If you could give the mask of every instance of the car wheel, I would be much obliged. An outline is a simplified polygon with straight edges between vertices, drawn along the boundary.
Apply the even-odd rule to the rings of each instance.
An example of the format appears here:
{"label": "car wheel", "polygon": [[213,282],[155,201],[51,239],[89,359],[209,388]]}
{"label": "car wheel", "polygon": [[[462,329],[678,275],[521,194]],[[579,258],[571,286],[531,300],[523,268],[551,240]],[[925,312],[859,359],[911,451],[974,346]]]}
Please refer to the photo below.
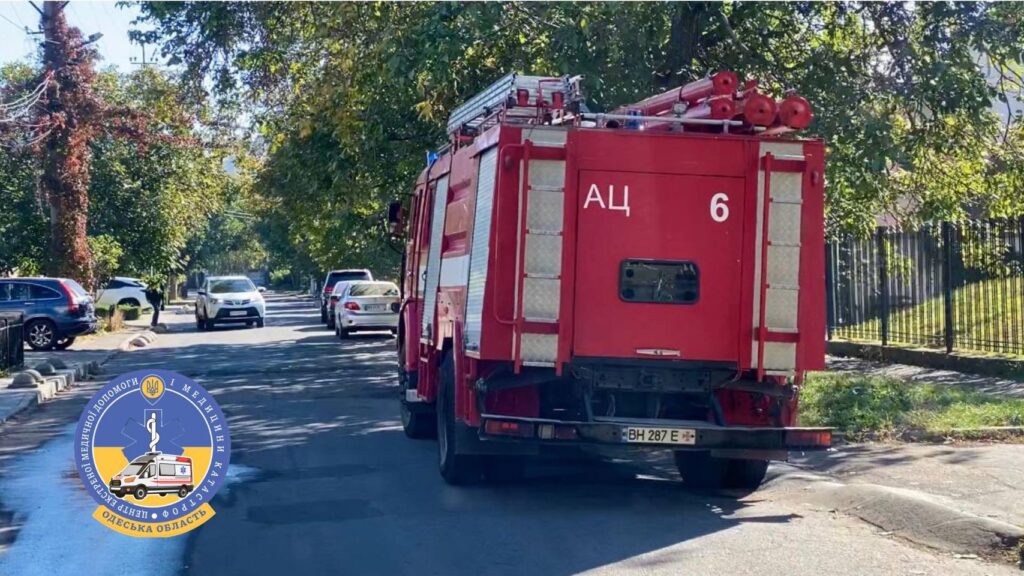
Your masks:
{"label": "car wheel", "polygon": [[71,346],[75,342],[75,337],[66,337],[57,341],[54,346],[56,350],[64,350]]}
{"label": "car wheel", "polygon": [[33,320],[27,324],[25,334],[25,340],[32,349],[37,350],[49,350],[53,348],[57,341],[57,337],[55,327],[52,321],[48,320]]}
{"label": "car wheel", "polygon": [[197,313],[195,317],[196,321],[197,330],[200,331],[205,331],[206,329],[206,323]]}
{"label": "car wheel", "polygon": [[117,302],[118,306],[124,305],[134,307],[141,307],[140,303],[137,299],[131,298],[125,298]]}
{"label": "car wheel", "polygon": [[178,489],[177,495],[181,498],[185,498],[188,494],[189,492],[187,488],[188,487],[183,486]]}
{"label": "car wheel", "polygon": [[320,322],[325,324],[328,320],[327,314],[325,308],[321,307],[320,314]]}
{"label": "car wheel", "polygon": [[143,500],[147,495],[147,490],[145,486],[139,486],[134,489],[133,494],[136,500]]}
{"label": "car wheel", "polygon": [[262,328],[265,326],[265,322],[263,318],[259,318],[256,322],[256,327],[258,328]]}
{"label": "car wheel", "polygon": [[350,331],[347,329],[339,329],[338,331],[338,335],[339,339],[343,340],[348,339],[350,335]]}
{"label": "car wheel", "polygon": [[455,386],[455,377],[453,353],[449,350],[444,352],[444,357],[440,370],[440,388],[438,392],[436,413],[438,436],[439,472],[446,483],[453,485],[462,485],[470,483],[480,478],[482,471],[482,463],[480,458],[474,455],[458,454],[456,448],[456,421],[454,412]]}

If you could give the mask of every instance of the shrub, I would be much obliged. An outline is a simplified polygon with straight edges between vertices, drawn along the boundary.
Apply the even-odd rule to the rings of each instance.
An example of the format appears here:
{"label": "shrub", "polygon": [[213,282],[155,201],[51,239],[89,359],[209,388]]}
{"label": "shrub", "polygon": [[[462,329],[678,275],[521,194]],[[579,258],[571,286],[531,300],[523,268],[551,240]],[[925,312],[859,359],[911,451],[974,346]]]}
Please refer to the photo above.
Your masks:
{"label": "shrub", "polygon": [[118,311],[122,314],[125,321],[130,321],[139,319],[142,310],[138,307],[126,305],[122,305],[117,307]]}

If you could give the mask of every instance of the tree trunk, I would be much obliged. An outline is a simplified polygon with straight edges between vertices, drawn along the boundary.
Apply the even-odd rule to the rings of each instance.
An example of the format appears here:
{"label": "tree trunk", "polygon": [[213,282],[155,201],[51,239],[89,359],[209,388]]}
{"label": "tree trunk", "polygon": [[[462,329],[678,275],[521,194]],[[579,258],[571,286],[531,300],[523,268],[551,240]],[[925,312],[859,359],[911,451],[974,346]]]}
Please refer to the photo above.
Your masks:
{"label": "tree trunk", "polygon": [[47,1],[44,5],[43,22],[45,37],[43,60],[45,68],[54,74],[47,90],[47,113],[53,130],[45,145],[42,186],[51,207],[49,255],[45,268],[48,275],[74,278],[88,289],[93,289],[92,261],[87,239],[90,170],[91,156],[88,144],[92,132],[90,124],[94,101],[91,86],[94,75],[92,67],[92,51],[84,47],[80,34],[69,29],[63,13],[63,3]]}

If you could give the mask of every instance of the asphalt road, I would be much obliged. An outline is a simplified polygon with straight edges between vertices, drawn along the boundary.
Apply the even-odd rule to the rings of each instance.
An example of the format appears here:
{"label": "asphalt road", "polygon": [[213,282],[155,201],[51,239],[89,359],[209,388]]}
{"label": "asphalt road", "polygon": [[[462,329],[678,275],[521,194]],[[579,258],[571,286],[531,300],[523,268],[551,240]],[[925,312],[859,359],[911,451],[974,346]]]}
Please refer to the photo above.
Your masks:
{"label": "asphalt road", "polygon": [[[0,555],[0,575],[15,575],[96,573],[137,573],[144,565],[146,576],[263,574],[514,575],[613,574],[808,574],[1015,574],[1009,567],[943,555],[906,543],[858,520],[807,504],[782,481],[743,498],[698,496],[683,490],[673,472],[656,458],[629,463],[603,459],[538,463],[521,484],[456,488],[445,485],[437,474],[435,442],[407,440],[398,421],[392,338],[387,335],[358,335],[343,343],[319,323],[316,307],[308,299],[272,299],[265,329],[222,328],[198,333],[187,314],[166,314],[171,330],[149,348],[118,355],[106,365],[110,374],[160,366],[193,377],[214,394],[229,420],[233,439],[231,482],[212,502],[217,516],[185,537],[151,540],[134,539],[109,531],[88,517],[94,507],[72,470],[73,421],[92,388],[86,388],[16,424],[18,428],[0,439],[0,545],[6,532],[9,545]],[[39,485],[54,487],[41,495]]]}

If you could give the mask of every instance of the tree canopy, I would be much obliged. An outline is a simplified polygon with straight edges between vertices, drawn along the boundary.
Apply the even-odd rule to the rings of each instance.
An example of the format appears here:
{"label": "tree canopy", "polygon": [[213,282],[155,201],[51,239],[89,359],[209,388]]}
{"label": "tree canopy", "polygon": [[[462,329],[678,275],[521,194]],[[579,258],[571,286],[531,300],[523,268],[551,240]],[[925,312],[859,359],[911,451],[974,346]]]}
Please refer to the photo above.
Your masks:
{"label": "tree canopy", "polygon": [[[146,111],[145,138],[122,139],[111,133],[99,132],[87,143],[91,164],[88,192],[88,236],[92,262],[100,280],[115,273],[133,275],[174,272],[217,262],[222,253],[232,249],[216,234],[225,209],[234,204],[241,188],[248,189],[245,171],[229,174],[224,167],[226,159],[245,158],[245,154],[217,124],[217,117],[209,106],[187,98],[180,76],[148,66],[125,76],[109,70],[98,74],[92,86],[100,99],[114,108]],[[0,272],[41,273],[44,269],[50,213],[39,190],[40,164],[34,151],[25,146],[7,145],[0,148],[0,191],[5,209],[0,212]],[[37,74],[30,65],[18,64],[5,67],[3,76],[11,82]],[[234,234],[251,240],[255,235],[250,222]],[[246,250],[259,258],[259,250]]]}
{"label": "tree canopy", "polygon": [[161,42],[172,63],[181,64],[196,95],[210,87],[220,98],[252,106],[252,125],[265,156],[253,185],[264,202],[262,230],[273,258],[300,254],[313,266],[345,264],[385,266],[396,262],[376,231],[384,202],[406,191],[424,163],[424,152],[443,142],[445,116],[456,105],[511,69],[532,74],[582,74],[590,108],[607,110],[724,68],[758,80],[774,96],[794,88],[813,104],[816,119],[807,133],[824,137],[828,146],[828,223],[831,231],[867,230],[880,212],[897,212],[904,221],[1021,214],[1022,206],[1021,160],[1024,143],[1018,117],[1005,122],[995,113],[1020,93],[1024,41],[1024,5],[1017,3],[740,2],[736,3],[143,3],[143,19],[157,26],[146,39]]}

